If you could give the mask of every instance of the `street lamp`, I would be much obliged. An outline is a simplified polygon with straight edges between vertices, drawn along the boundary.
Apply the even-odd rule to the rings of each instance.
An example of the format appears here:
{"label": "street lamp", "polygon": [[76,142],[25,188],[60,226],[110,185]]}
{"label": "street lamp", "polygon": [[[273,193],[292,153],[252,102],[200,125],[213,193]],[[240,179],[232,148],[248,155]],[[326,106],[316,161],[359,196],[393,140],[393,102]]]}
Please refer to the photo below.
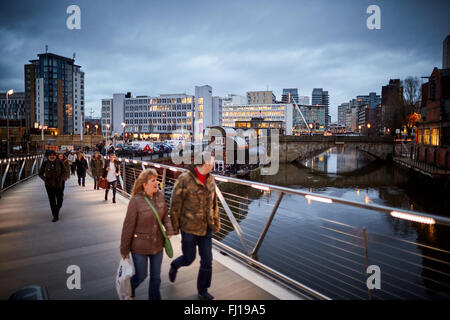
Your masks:
{"label": "street lamp", "polygon": [[96,125],[94,126],[96,130],[96,135],[98,135],[98,124],[94,124]]}
{"label": "street lamp", "polygon": [[107,127],[106,134],[106,145],[107,147],[108,139],[108,133],[110,126],[110,124],[106,124],[106,129]]}
{"label": "street lamp", "polygon": [[125,132],[124,132],[126,124],[125,122],[122,122],[121,125],[123,128],[123,140],[125,144]]}
{"label": "street lamp", "polygon": [[89,124],[86,125],[87,133],[88,134],[89,134],[89,130],[90,126]]}
{"label": "street lamp", "polygon": [[7,157],[9,157],[10,153],[10,148],[9,139],[10,141],[9,132],[9,107],[8,96],[13,94],[14,93],[13,89],[10,89],[6,94],[6,109],[7,127]]}

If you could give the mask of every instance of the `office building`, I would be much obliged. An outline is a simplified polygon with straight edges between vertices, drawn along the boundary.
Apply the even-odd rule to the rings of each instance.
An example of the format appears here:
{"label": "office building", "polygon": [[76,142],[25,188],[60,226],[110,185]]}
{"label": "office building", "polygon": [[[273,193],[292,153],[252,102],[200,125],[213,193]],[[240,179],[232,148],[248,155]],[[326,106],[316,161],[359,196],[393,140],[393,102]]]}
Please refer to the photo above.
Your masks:
{"label": "office building", "polygon": [[[25,93],[23,92],[15,92],[11,95],[8,95],[8,117],[10,121],[10,125],[14,123],[21,126],[25,126],[25,111],[24,107]],[[7,113],[7,108],[6,106],[7,102],[6,97],[6,93],[0,93],[0,120],[2,120],[2,127],[4,121],[6,126]]]}
{"label": "office building", "polygon": [[346,113],[348,106],[349,108],[349,103],[342,103],[342,104],[338,106],[338,125],[341,126],[345,126],[346,124]]}
{"label": "office building", "polygon": [[372,92],[368,94],[370,95],[358,95],[356,98],[358,105],[360,106],[364,105],[368,105],[370,109],[374,109],[379,105],[381,104],[381,96],[376,94],[375,92]]}
{"label": "office building", "polygon": [[329,96],[328,91],[325,91],[321,88],[314,88],[312,92],[312,100],[311,104],[314,105],[320,105],[325,106],[325,129],[327,129],[328,125],[329,105]]}
{"label": "office building", "polygon": [[322,134],[325,132],[327,119],[326,118],[326,107],[322,105],[300,105],[299,108],[303,116],[301,116],[297,108],[294,109],[293,132],[294,135],[303,134],[307,134],[311,133],[316,134]]}
{"label": "office building", "polygon": [[276,103],[276,98],[272,91],[250,91],[252,92],[247,92],[246,97],[247,95],[247,104],[271,104]]}
{"label": "office building", "polygon": [[141,138],[145,139],[150,138],[158,140],[163,139],[176,139],[183,135],[186,138],[192,136],[193,126],[194,96],[185,94],[163,94],[155,97],[145,96],[141,96],[125,98],[125,127],[124,129],[126,137]]}
{"label": "office building", "polygon": [[30,64],[24,66],[25,78],[25,105],[27,126],[30,128],[37,128],[41,125],[48,126],[48,130],[57,134],[80,134],[84,127],[84,91],[85,87],[84,78],[84,73],[79,65],[75,65],[75,60],[51,53],[38,54],[38,59],[34,60],[30,60]]}
{"label": "office building", "polygon": [[282,98],[281,102],[284,103],[292,103],[292,99],[294,99],[295,102],[300,104],[299,100],[298,89],[296,88],[287,88],[282,90]]}
{"label": "office building", "polygon": [[450,35],[447,35],[447,36],[443,42],[443,56],[442,69],[449,69],[450,67]]}
{"label": "office building", "polygon": [[292,135],[293,119],[293,108],[292,104],[261,104],[257,105],[250,104],[246,105],[224,105],[222,115],[222,126],[227,127],[235,127],[237,121],[238,123],[254,121],[258,118],[264,121],[280,121],[284,123],[285,135]]}

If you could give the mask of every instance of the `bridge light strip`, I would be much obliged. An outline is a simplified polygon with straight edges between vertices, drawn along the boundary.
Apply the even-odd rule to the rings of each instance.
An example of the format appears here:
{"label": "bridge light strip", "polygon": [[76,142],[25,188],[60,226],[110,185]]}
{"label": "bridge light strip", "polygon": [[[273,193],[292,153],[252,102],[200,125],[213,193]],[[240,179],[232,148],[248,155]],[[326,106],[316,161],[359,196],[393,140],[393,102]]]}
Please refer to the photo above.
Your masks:
{"label": "bridge light strip", "polygon": [[154,164],[154,167],[159,168],[161,168],[161,166],[157,164]]}
{"label": "bridge light strip", "polygon": [[145,166],[149,164],[148,163],[144,161],[141,163]]}
{"label": "bridge light strip", "polygon": [[305,197],[306,199],[320,202],[325,203],[329,203],[331,204],[333,202],[332,199],[316,196],[310,195],[306,195]]}
{"label": "bridge light strip", "polygon": [[417,222],[425,224],[434,224],[436,223],[435,219],[406,213],[395,211],[391,211],[390,215],[396,218]]}
{"label": "bridge light strip", "polygon": [[228,179],[220,177],[215,177],[216,180],[224,182],[228,182]]}
{"label": "bridge light strip", "polygon": [[175,172],[179,171],[178,170],[174,168],[170,168],[171,171]]}
{"label": "bridge light strip", "polygon": [[139,163],[135,160],[133,160],[133,163],[135,164]]}
{"label": "bridge light strip", "polygon": [[262,186],[254,184],[251,184],[251,188],[252,186],[253,188],[265,191],[269,191],[270,189],[270,188],[266,186]]}

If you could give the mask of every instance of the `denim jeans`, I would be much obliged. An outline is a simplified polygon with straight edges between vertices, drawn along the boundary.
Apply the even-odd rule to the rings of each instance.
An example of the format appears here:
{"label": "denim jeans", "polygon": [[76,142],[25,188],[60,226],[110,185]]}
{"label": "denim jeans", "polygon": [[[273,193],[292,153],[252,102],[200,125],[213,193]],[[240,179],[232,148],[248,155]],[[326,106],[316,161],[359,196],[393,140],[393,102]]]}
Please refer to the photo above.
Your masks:
{"label": "denim jeans", "polygon": [[78,183],[81,187],[81,185],[84,186],[85,186],[85,174],[84,176],[80,175],[78,175]]}
{"label": "denim jeans", "polygon": [[160,279],[161,268],[163,256],[163,250],[158,253],[153,255],[143,255],[132,253],[133,262],[135,267],[135,275],[129,280],[131,281],[132,295],[133,297],[135,294],[135,289],[145,280],[147,276],[148,264],[148,260],[150,260],[150,280],[148,294],[148,300],[161,300],[160,291],[161,277]]}
{"label": "denim jeans", "polygon": [[105,191],[105,200],[107,199],[108,193],[110,188],[112,188],[113,196],[113,200],[115,200],[116,191],[117,185],[117,180],[116,180],[112,182],[108,182],[108,185],[106,190]]}
{"label": "denim jeans", "polygon": [[172,267],[177,270],[181,267],[190,265],[195,260],[196,252],[196,246],[198,246],[199,254],[201,259],[200,262],[200,267],[197,280],[197,289],[199,293],[205,293],[211,284],[212,272],[212,231],[208,226],[206,236],[198,236],[181,231],[182,239],[182,251],[183,255],[174,260],[171,264]]}

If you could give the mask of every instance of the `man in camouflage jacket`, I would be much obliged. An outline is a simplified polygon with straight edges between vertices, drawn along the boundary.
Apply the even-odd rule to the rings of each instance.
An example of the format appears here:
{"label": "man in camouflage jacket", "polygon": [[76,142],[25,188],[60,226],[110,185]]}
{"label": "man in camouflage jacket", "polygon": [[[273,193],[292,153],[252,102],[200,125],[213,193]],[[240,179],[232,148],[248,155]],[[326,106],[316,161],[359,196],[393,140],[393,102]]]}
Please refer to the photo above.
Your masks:
{"label": "man in camouflage jacket", "polygon": [[201,165],[193,166],[189,167],[187,171],[181,174],[176,181],[173,189],[170,208],[170,215],[174,232],[176,235],[181,228],[182,244],[182,251],[183,255],[174,260],[171,264],[169,275],[170,281],[174,282],[179,268],[184,266],[188,266],[194,261],[196,253],[196,246],[198,246],[199,254],[201,259],[197,282],[197,288],[200,298],[211,300],[215,298],[206,291],[210,287],[212,275],[212,232],[218,232],[220,229],[220,222],[216,191],[216,186],[214,177],[210,173],[214,164],[214,158],[210,156],[206,156]]}

